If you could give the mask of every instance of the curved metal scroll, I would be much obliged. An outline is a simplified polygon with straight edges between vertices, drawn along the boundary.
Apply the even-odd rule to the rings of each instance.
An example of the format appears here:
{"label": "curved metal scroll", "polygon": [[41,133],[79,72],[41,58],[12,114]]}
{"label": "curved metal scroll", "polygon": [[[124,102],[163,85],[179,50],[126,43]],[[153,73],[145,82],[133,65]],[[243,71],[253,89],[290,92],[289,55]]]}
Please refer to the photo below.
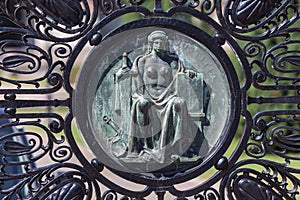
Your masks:
{"label": "curved metal scroll", "polygon": [[[299,68],[300,64],[299,45],[299,6],[297,1],[287,0],[226,0],[194,0],[190,1],[180,0],[165,1],[161,0],[130,0],[125,2],[117,0],[0,0],[0,95],[0,105],[4,112],[0,114],[0,132],[6,134],[0,134],[0,198],[5,199],[160,199],[166,198],[181,199],[299,199],[299,151],[300,143],[299,130],[300,101]],[[108,165],[102,161],[112,159],[103,153],[103,157],[95,156],[84,143],[76,126],[79,119],[74,117],[74,104],[79,82],[75,81],[77,72],[82,70],[81,64],[82,56],[89,49],[101,45],[120,34],[130,30],[139,30],[151,27],[176,31],[205,46],[219,63],[224,79],[228,81],[229,103],[224,105],[209,105],[229,108],[229,117],[221,135],[208,154],[182,170],[139,173],[124,172]],[[180,46],[182,50],[190,53],[198,63],[203,62],[190,46]],[[202,119],[204,128],[209,126],[212,118]],[[83,96],[82,102],[87,102],[92,96]],[[213,93],[215,89],[207,85],[207,89]],[[84,125],[89,123],[87,115],[84,119]],[[141,41],[139,47],[146,47]],[[174,46],[179,45],[174,38]],[[7,134],[6,129],[14,130]],[[101,75],[109,72],[104,70]]]}

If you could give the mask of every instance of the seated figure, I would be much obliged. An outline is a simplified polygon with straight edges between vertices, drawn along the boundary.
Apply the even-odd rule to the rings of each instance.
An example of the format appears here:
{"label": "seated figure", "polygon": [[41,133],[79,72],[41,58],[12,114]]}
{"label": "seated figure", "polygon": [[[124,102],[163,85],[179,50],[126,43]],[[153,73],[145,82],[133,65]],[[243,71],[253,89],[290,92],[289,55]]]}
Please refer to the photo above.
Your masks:
{"label": "seated figure", "polygon": [[[115,76],[116,91],[115,92],[115,111],[120,112],[127,109],[124,107],[129,107],[127,116],[129,117],[127,128],[128,133],[127,150],[125,157],[129,159],[139,158],[148,161],[152,160],[162,163],[166,160],[175,160],[182,156],[192,156],[187,154],[196,136],[199,131],[199,127],[194,124],[188,111],[188,106],[186,100],[180,94],[185,94],[185,90],[190,88],[184,88],[184,84],[178,83],[179,80],[188,82],[196,79],[200,74],[192,70],[185,68],[177,55],[169,52],[168,35],[162,31],[155,31],[148,35],[148,48],[146,53],[135,58],[131,67],[127,65],[127,57],[126,52],[123,56],[123,67],[116,71]],[[120,102],[128,98],[120,96],[125,92],[129,92],[130,103],[126,106],[122,106]],[[120,85],[126,82],[127,86],[120,90]],[[201,81],[203,77],[198,77]],[[203,113],[199,114],[203,117]],[[193,99],[192,102],[198,99]]]}

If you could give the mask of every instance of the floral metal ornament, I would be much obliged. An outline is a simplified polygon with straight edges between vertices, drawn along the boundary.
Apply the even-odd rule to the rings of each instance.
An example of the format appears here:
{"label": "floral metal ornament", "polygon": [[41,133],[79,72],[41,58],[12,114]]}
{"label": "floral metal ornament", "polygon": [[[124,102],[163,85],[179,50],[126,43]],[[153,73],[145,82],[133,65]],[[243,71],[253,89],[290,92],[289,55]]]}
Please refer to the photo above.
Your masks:
{"label": "floral metal ornament", "polygon": [[[289,0],[194,0],[190,1],[180,0],[131,0],[127,1],[111,0],[0,0],[0,107],[0,199],[211,199],[299,199],[299,140],[300,91],[299,78],[299,6],[297,1]],[[141,137],[141,132],[159,127],[154,134]],[[195,136],[186,130],[197,124]],[[160,168],[150,168],[160,162],[170,161]],[[117,105],[117,99],[126,99],[126,106]],[[139,87],[132,87],[133,82],[144,81]],[[168,145],[156,145],[164,139]],[[203,154],[198,153],[202,147],[207,147]],[[128,152],[137,154],[135,158],[130,157]],[[181,143],[176,147],[177,135]],[[149,127],[150,121],[157,122]],[[82,59],[91,50],[89,56]]]}

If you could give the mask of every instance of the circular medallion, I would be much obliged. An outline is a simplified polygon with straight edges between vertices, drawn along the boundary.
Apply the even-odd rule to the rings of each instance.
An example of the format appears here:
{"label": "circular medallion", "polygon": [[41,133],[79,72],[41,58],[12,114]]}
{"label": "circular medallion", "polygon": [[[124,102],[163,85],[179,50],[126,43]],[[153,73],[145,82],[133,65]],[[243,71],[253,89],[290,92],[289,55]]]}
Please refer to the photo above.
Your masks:
{"label": "circular medallion", "polygon": [[233,119],[237,119],[235,90],[238,86],[232,84],[237,83],[229,76],[231,64],[220,52],[215,52],[210,47],[212,39],[206,40],[207,35],[201,31],[204,37],[195,38],[171,29],[152,26],[123,31],[112,36],[105,40],[92,51],[84,65],[79,77],[73,100],[73,107],[74,115],[87,144],[99,161],[110,167],[121,171],[139,173],[171,173],[182,172],[194,166],[198,166],[206,162],[228,141],[232,126]]}

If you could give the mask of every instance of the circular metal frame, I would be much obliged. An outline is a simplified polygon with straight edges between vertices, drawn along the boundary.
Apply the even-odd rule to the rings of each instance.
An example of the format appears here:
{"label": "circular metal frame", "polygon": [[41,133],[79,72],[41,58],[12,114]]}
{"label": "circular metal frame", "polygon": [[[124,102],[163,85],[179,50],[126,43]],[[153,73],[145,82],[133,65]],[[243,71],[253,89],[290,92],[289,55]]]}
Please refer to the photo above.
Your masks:
{"label": "circular metal frame", "polygon": [[[225,1],[217,0],[172,0],[171,2],[162,0],[130,0],[125,4],[117,0],[43,1],[31,0],[0,0],[0,92],[1,96],[0,105],[5,113],[0,113],[0,118],[3,122],[0,126],[0,198],[15,199],[57,199],[61,197],[68,199],[144,199],[155,195],[157,199],[164,199],[168,193],[175,199],[184,199],[188,197],[196,199],[243,199],[252,197],[252,193],[257,194],[257,199],[297,199],[299,192],[299,127],[300,104],[299,65],[299,6],[297,1],[285,0],[229,0]],[[78,123],[78,114],[76,106],[81,108],[84,116],[86,102],[77,94],[77,87],[85,84],[80,79],[79,86],[73,83],[73,76],[76,72],[76,62],[88,46],[97,46],[125,31],[154,27],[177,31],[205,45],[217,58],[223,67],[231,92],[230,118],[224,134],[212,152],[202,163],[198,163],[182,173],[176,173],[167,177],[162,174],[151,175],[140,173],[126,173],[104,165],[99,158],[93,159],[87,157],[77,139],[74,123]],[[115,176],[133,183],[138,183],[144,188],[133,190],[124,185],[119,185],[106,176],[107,171]],[[176,187],[182,183],[187,183],[197,176],[201,179],[192,187],[182,189]],[[207,170],[215,170],[209,177],[205,176]]]}
{"label": "circular metal frame", "polygon": [[[230,107],[230,113],[229,120],[221,137],[219,142],[214,146],[214,150],[205,158],[203,162],[193,167],[186,172],[175,176],[174,178],[170,177],[166,177],[164,180],[160,180],[161,178],[148,177],[143,174],[139,175],[133,175],[130,173],[119,173],[125,178],[136,182],[143,183],[147,180],[147,184],[154,186],[159,180],[163,186],[173,185],[195,177],[201,174],[214,165],[221,165],[218,167],[224,171],[226,164],[216,164],[219,162],[223,162],[223,157],[224,153],[230,144],[235,134],[240,117],[241,111],[241,97],[240,88],[235,70],[227,55],[221,46],[210,36],[199,29],[181,21],[173,19],[168,19],[158,18],[156,19],[144,19],[127,24],[115,30],[107,37],[110,38],[120,33],[138,28],[149,27],[162,27],[178,31],[189,36],[207,47],[214,55],[221,64],[226,75],[230,89],[230,98],[232,103]],[[95,79],[92,75],[98,74],[94,61],[91,61],[91,58],[95,58],[96,53],[101,51],[101,49],[92,53],[80,74],[77,85],[78,87],[73,94],[73,107],[74,113],[82,133],[89,135],[93,135],[94,130],[90,112],[91,110],[91,102],[94,97],[98,85],[98,81],[101,77]],[[92,136],[88,142],[90,148],[99,151],[98,149],[102,149],[98,155],[102,155],[99,161],[101,164],[101,160],[105,160],[105,163],[111,163],[111,167],[117,169],[112,158],[108,156],[104,149],[97,143],[95,138]],[[108,162],[107,160],[112,160]]]}

